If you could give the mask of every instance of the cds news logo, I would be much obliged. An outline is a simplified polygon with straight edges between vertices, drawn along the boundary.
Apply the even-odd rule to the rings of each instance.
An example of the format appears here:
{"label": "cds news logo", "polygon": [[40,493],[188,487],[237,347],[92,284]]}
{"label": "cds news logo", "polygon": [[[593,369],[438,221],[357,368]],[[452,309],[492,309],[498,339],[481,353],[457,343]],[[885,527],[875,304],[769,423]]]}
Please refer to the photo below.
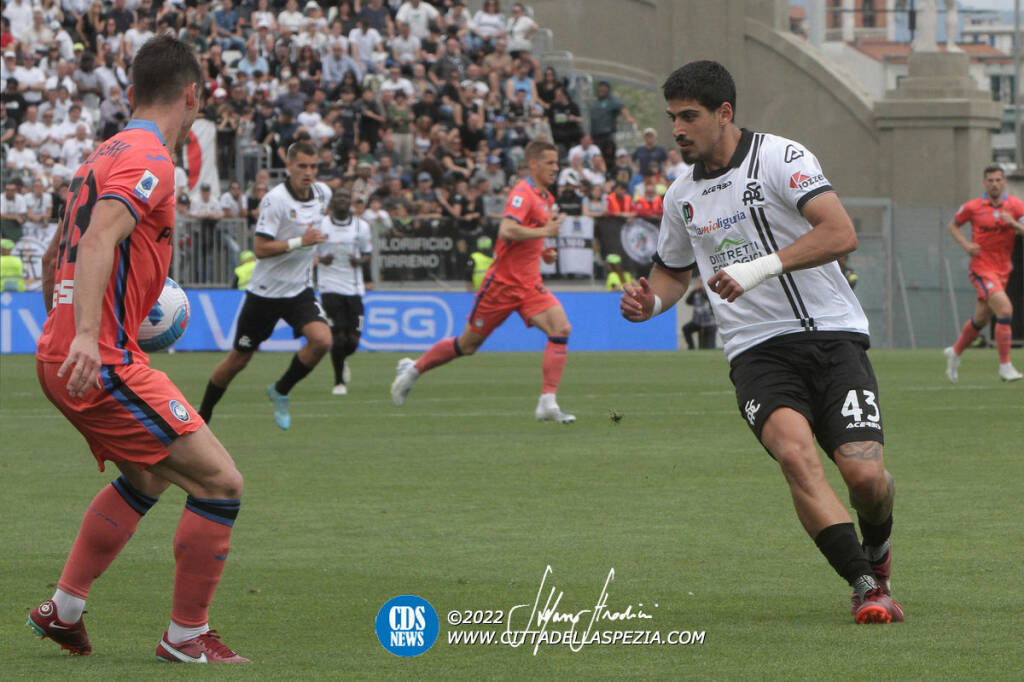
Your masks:
{"label": "cds news logo", "polygon": [[427,601],[416,595],[401,595],[392,598],[383,605],[377,615],[375,623],[377,636],[382,646],[392,654],[402,657],[415,657],[427,651],[435,642],[439,633],[439,621],[436,611]]}

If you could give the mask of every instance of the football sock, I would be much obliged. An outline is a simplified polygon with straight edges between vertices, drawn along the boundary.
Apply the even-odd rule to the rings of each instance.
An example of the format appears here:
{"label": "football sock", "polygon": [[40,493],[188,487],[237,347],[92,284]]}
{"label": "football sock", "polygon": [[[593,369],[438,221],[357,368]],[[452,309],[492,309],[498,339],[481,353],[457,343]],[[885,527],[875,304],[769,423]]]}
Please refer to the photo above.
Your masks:
{"label": "football sock", "polygon": [[964,325],[958,338],[953,347],[956,354],[961,355],[968,346],[978,337],[983,326],[978,326],[974,321],[972,317]]}
{"label": "football sock", "polygon": [[199,627],[208,623],[208,608],[220,579],[229,550],[231,530],[240,508],[240,500],[194,498],[189,494],[174,539],[174,552],[176,564],[171,618],[174,623],[186,627]]}
{"label": "football sock", "polygon": [[306,367],[295,354],[292,359],[289,367],[285,373],[275,384],[275,390],[282,395],[287,395],[297,383],[311,372],[314,367]]}
{"label": "football sock", "polygon": [[861,596],[878,586],[866,555],[858,539],[854,526],[851,522],[828,526],[818,533],[814,540],[819,549],[839,575],[858,591]]}
{"label": "football sock", "polygon": [[58,588],[51,599],[55,603],[58,619],[65,623],[73,624],[81,618],[85,606],[86,600],[72,595]]}
{"label": "football sock", "polygon": [[1000,364],[1006,364],[1010,362],[1011,335],[1011,328],[1012,318],[997,318],[995,328],[995,338]]}
{"label": "football sock", "polygon": [[543,376],[542,393],[557,393],[557,389],[560,382],[567,359],[567,349],[568,337],[548,337],[543,356],[542,367]]}
{"label": "football sock", "polygon": [[858,521],[863,541],[864,547],[880,547],[890,538],[893,522],[893,518],[891,513],[887,519],[880,524],[872,524],[864,520],[865,519],[858,514]]}
{"label": "football sock", "polygon": [[212,418],[212,413],[214,408],[226,391],[226,387],[219,387],[211,381],[208,382],[199,411],[199,415],[203,418],[205,422],[209,423]]}
{"label": "football sock", "polygon": [[451,337],[437,342],[425,353],[416,361],[415,365],[417,370],[422,373],[448,362],[463,355],[461,348],[459,347],[457,338]]}
{"label": "football sock", "polygon": [[335,380],[335,384],[339,384],[343,383],[343,375],[346,358],[354,353],[358,346],[358,337],[354,341],[346,334],[334,336],[334,339],[331,350],[331,358],[334,370]]}
{"label": "football sock", "polygon": [[[83,519],[58,584],[58,592],[54,600],[58,605],[58,616],[66,622],[76,622],[81,614],[81,608],[74,614],[75,604],[62,599],[60,592],[82,600],[80,607],[84,607],[92,582],[106,570],[126,544],[134,532],[142,516],[157,502],[157,498],[146,495],[132,487],[125,477],[121,476],[100,491],[92,501]],[[62,611],[60,603],[65,603],[66,611]]]}
{"label": "football sock", "polygon": [[179,644],[204,634],[210,630],[208,623],[194,627],[186,627],[178,624],[171,620],[167,630],[167,638],[170,643]]}

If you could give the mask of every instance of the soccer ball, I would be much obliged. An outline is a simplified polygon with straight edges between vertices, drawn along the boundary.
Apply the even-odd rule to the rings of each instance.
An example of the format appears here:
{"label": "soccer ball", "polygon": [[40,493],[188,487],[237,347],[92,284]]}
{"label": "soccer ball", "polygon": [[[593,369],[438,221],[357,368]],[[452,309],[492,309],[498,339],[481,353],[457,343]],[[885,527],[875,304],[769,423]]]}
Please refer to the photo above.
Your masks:
{"label": "soccer ball", "polygon": [[147,352],[153,352],[167,349],[174,345],[186,331],[190,317],[190,307],[186,293],[178,284],[168,277],[158,300],[140,326],[138,336],[138,342],[141,349]]}

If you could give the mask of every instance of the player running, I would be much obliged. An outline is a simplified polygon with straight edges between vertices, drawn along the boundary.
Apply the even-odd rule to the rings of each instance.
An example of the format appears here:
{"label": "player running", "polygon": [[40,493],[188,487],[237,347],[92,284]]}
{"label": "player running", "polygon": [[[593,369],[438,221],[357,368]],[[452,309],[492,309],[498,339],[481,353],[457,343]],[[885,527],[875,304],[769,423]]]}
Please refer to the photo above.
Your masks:
{"label": "player running", "polygon": [[[904,619],[901,607],[889,596],[890,544],[894,487],[882,459],[883,431],[877,385],[866,351],[869,341],[867,319],[835,260],[856,248],[857,239],[852,223],[812,153],[795,141],[741,129],[734,123],[735,87],[730,73],[718,63],[700,60],[677,69],[662,86],[668,112],[684,161],[695,167],[675,180],[666,195],[658,247],[650,278],[625,285],[620,307],[624,318],[638,323],[671,309],[686,290],[695,267],[716,296],[711,299],[722,336],[741,415],[779,466],[789,486],[799,520],[834,569],[854,588],[851,609],[857,623],[887,623]],[[814,444],[815,438],[841,471],[864,536],[862,546],[846,508],[829,485]]]}
{"label": "player running", "polygon": [[372,237],[369,223],[350,213],[351,191],[341,187],[335,193],[330,204],[330,215],[323,218],[320,229],[326,240],[317,246],[318,269],[317,274],[322,303],[331,327],[332,335],[331,358],[335,379],[332,395],[346,395],[351,372],[345,359],[356,352],[360,340],[364,317],[363,296],[366,290],[363,275],[363,265],[369,262],[372,254]]}
{"label": "player running", "polygon": [[331,347],[331,332],[323,310],[312,289],[312,270],[316,245],[324,241],[324,235],[319,229],[331,197],[331,191],[324,183],[314,182],[318,158],[316,146],[306,140],[290,145],[286,158],[288,178],[265,195],[261,202],[255,232],[253,250],[258,260],[247,288],[242,309],[239,314],[233,348],[213,372],[205,391],[199,413],[207,421],[211,420],[214,408],[235,376],[245,368],[261,343],[270,337],[278,321],[283,318],[292,328],[295,336],[304,336],[307,342],[293,357],[284,375],[265,391],[273,406],[275,423],[284,431],[290,428],[289,393],[296,384],[311,372]]}
{"label": "player running", "polygon": [[[947,227],[954,239],[971,257],[968,276],[978,293],[974,314],[964,325],[954,345],[943,350],[947,361],[946,375],[952,383],[958,382],[958,371],[963,351],[976,339],[982,329],[995,317],[995,339],[999,360],[998,376],[1005,381],[1017,381],[1023,376],[1010,362],[1011,329],[1013,310],[1012,303],[1005,290],[1012,268],[1012,254],[1016,233],[1024,234],[1024,225],[1019,221],[1024,214],[1024,203],[1019,198],[1004,194],[1005,176],[1000,166],[989,166],[984,171],[985,194],[962,205]],[[972,225],[972,241],[967,241],[961,231],[961,226],[968,222]]]}
{"label": "player running", "polygon": [[567,358],[567,347],[571,326],[560,303],[542,284],[539,265],[542,255],[547,259],[553,258],[553,249],[544,250],[544,239],[558,234],[563,217],[552,215],[553,198],[547,189],[554,181],[558,171],[558,156],[554,145],[541,141],[531,141],[526,148],[525,154],[530,176],[519,182],[509,194],[503,219],[500,224],[494,264],[490,267],[476,296],[462,335],[439,341],[415,362],[408,358],[399,360],[396,377],[390,389],[395,405],[404,406],[410,389],[421,374],[461,356],[474,354],[488,336],[513,312],[517,312],[528,326],[536,326],[548,336],[542,363],[543,375],[542,391],[535,412],[537,421],[575,422],[575,417],[562,411],[557,404],[556,394]]}
{"label": "player running", "polygon": [[133,60],[131,98],[135,115],[124,130],[102,144],[75,173],[63,222],[44,258],[44,297],[50,313],[37,346],[37,371],[44,394],[85,437],[102,472],[105,460],[114,462],[122,474],[90,502],[53,597],[31,611],[28,622],[38,635],[50,638],[73,654],[86,655],[93,651],[81,617],[92,582],[106,570],[130,539],[143,516],[172,482],[189,494],[174,537],[175,574],[170,624],[156,650],[158,659],[173,662],[234,663],[247,662],[223,644],[208,623],[208,608],[228,556],[232,527],[239,510],[243,479],[226,450],[166,375],[151,368],[136,339],[139,326],[157,300],[169,271],[175,222],[174,167],[170,159],[182,145],[200,108],[202,71],[191,49],[173,37],[160,36],[146,42]]}

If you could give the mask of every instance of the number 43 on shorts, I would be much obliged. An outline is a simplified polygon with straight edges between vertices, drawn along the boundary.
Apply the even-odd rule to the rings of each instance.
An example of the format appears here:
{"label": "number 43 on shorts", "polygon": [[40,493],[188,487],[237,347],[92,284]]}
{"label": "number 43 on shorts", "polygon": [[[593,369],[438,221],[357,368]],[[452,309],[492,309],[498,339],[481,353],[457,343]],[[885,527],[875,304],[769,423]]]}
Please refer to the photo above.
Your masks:
{"label": "number 43 on shorts", "polygon": [[[850,389],[847,394],[841,412],[842,416],[850,420],[846,428],[872,427],[877,429],[880,418],[880,413],[874,392],[867,390]],[[865,410],[871,410],[866,416],[865,422]]]}

